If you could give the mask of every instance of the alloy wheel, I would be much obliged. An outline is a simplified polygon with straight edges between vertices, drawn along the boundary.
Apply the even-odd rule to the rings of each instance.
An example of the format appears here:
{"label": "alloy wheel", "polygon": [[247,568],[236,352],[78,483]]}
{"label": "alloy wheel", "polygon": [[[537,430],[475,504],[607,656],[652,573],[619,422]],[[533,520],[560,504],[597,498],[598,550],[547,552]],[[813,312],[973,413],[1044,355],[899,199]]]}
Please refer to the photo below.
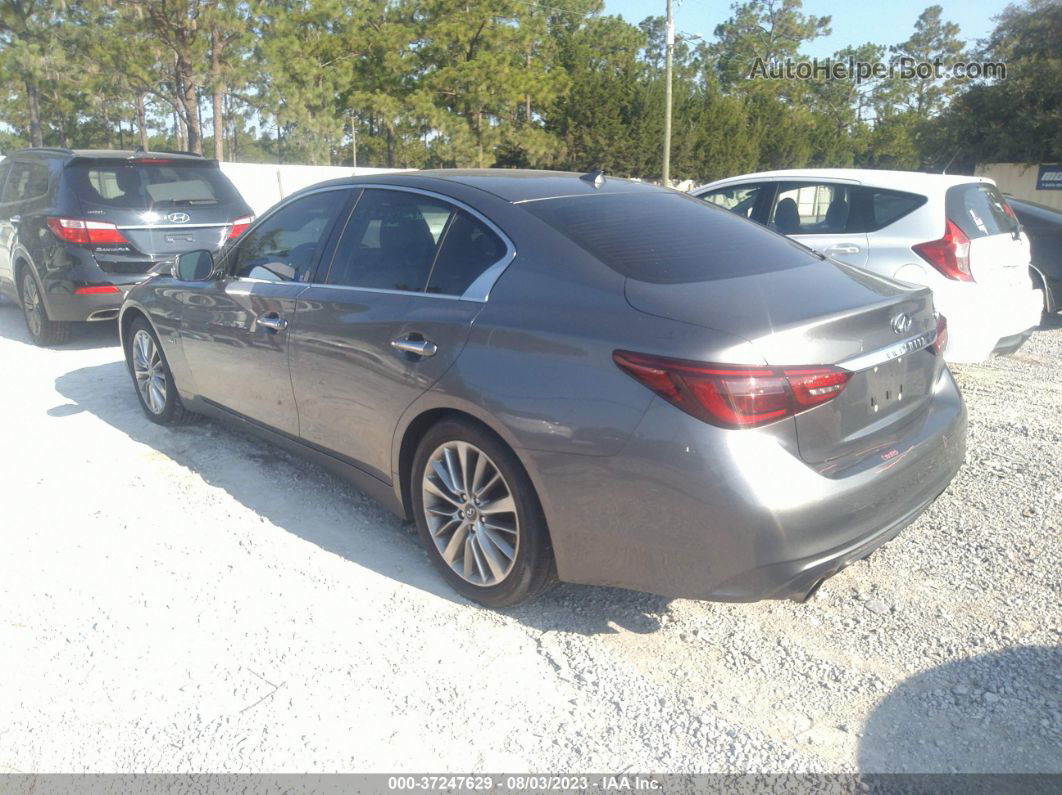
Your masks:
{"label": "alloy wheel", "polygon": [[153,414],[161,415],[165,409],[167,396],[167,380],[160,352],[154,340],[147,331],[141,329],[136,332],[132,342],[132,362],[137,385],[144,403]]}
{"label": "alloy wheel", "polygon": [[520,533],[519,518],[511,489],[496,464],[481,450],[466,441],[452,441],[439,446],[429,458],[422,479],[423,506],[429,532],[441,557],[452,570],[470,584],[483,587],[498,585],[511,573],[519,549]]}
{"label": "alloy wheel", "polygon": [[27,323],[31,333],[35,337],[40,337],[42,329],[42,319],[43,308],[35,279],[27,272],[23,279],[22,301]]}

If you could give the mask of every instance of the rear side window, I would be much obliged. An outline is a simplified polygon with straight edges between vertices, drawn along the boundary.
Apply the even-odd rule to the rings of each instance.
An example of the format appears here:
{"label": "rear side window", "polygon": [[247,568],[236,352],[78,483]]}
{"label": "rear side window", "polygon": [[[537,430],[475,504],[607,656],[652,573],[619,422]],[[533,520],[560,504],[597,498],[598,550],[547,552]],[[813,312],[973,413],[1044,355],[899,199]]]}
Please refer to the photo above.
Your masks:
{"label": "rear side window", "polygon": [[699,199],[672,192],[646,192],[596,195],[528,202],[523,207],[550,225],[614,270],[629,278],[656,283],[690,283],[772,272],[805,265],[819,261],[803,248],[729,212],[722,211]]}
{"label": "rear side window", "polygon": [[876,188],[860,188],[855,191],[859,194],[864,194],[868,205],[866,217],[868,222],[866,228],[860,231],[877,231],[897,221],[926,203],[926,197],[916,194]]}
{"label": "rear side window", "polygon": [[194,161],[152,161],[106,161],[76,163],[68,168],[69,180],[81,204],[86,207],[143,210],[176,207],[210,206],[241,201],[239,195],[218,167]]}
{"label": "rear side window", "polygon": [[17,162],[13,163],[3,189],[2,201],[7,202],[22,201],[42,197],[48,194],[49,186],[49,170],[45,164],[30,162]]}
{"label": "rear side window", "polygon": [[1017,219],[1008,214],[1004,198],[995,186],[987,183],[969,183],[948,188],[945,204],[947,217],[961,229],[968,238],[973,239],[1000,234],[1015,234],[1019,228]]}
{"label": "rear side window", "polygon": [[917,194],[878,188],[837,183],[781,183],[770,216],[770,227],[783,234],[814,235],[860,234],[877,231],[897,221],[925,203],[926,198]]}
{"label": "rear side window", "polygon": [[475,280],[492,265],[500,261],[507,254],[507,248],[501,238],[479,220],[462,211],[458,211],[453,218],[428,280],[427,292],[450,295],[462,295]]}

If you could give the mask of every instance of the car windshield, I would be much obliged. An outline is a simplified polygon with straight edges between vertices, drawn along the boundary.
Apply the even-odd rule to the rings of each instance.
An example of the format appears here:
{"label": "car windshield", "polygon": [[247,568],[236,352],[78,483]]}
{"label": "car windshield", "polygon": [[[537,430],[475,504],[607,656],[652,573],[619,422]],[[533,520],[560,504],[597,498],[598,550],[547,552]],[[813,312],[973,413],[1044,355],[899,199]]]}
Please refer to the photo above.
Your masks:
{"label": "car windshield", "polygon": [[237,201],[239,197],[231,184],[216,165],[194,161],[154,159],[147,161],[100,161],[73,164],[69,169],[72,184],[80,202],[84,205],[105,208],[147,210],[163,207],[183,207],[210,206]]}
{"label": "car windshield", "polygon": [[732,213],[679,193],[641,192],[559,198],[525,203],[523,207],[552,226],[614,270],[632,279],[657,283],[691,283],[766,273],[807,265],[820,260],[804,248]]}

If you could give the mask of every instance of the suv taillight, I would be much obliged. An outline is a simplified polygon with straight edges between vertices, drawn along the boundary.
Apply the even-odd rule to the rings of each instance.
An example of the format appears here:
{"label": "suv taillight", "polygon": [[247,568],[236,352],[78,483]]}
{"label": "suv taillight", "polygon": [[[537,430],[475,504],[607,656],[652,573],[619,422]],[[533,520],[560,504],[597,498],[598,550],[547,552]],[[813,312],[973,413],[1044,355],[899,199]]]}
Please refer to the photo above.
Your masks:
{"label": "suv taillight", "polygon": [[229,231],[227,239],[230,240],[237,238],[243,233],[254,220],[254,215],[238,218],[232,221],[232,225]]}
{"label": "suv taillight", "polygon": [[970,267],[970,240],[960,228],[949,219],[946,219],[945,235],[940,239],[914,245],[911,249],[949,279],[974,282]]}
{"label": "suv taillight", "polygon": [[700,420],[725,428],[752,428],[794,415],[829,401],[841,393],[852,376],[851,372],[834,367],[761,367],[693,362],[625,351],[615,351],[612,358],[622,370],[677,407]]}
{"label": "suv taillight", "polygon": [[129,242],[114,224],[89,220],[59,217],[47,217],[46,222],[48,227],[56,237],[65,242],[77,244],[112,244]]}

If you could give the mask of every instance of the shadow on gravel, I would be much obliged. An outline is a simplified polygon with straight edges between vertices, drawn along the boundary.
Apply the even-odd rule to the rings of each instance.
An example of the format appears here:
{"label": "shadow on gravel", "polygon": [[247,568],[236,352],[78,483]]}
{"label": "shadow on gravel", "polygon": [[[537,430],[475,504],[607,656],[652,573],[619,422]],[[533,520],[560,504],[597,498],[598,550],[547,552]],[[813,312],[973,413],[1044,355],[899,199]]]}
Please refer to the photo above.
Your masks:
{"label": "shadow on gravel", "polygon": [[[69,401],[47,409],[48,415],[58,419],[88,411],[137,442],[142,443],[200,476],[207,484],[219,488],[274,525],[349,561],[457,604],[466,603],[436,575],[413,528],[344,481],[306,461],[248,435],[207,419],[174,428],[155,425],[145,418],[135,396],[124,360],[74,370],[55,379],[56,391]],[[648,633],[661,628],[659,617],[667,610],[667,599],[617,589],[562,586],[532,604],[505,612],[520,622],[537,629],[593,634],[625,631]],[[194,507],[189,505],[191,522],[195,520]]]}
{"label": "shadow on gravel", "polygon": [[[69,341],[59,346],[55,346],[55,350],[82,350],[118,346],[117,324],[114,320],[89,323],[77,323],[73,325]],[[0,299],[0,337],[28,345],[33,345],[27,329],[21,307],[8,299]]]}
{"label": "shadow on gravel", "polygon": [[1040,331],[1053,330],[1062,328],[1062,313],[1056,313],[1042,315],[1041,322],[1037,330]]}
{"label": "shadow on gravel", "polygon": [[937,667],[907,680],[890,692],[872,713],[863,731],[858,753],[858,769],[864,773],[1062,773],[1062,647],[1029,646],[1004,650]]}

